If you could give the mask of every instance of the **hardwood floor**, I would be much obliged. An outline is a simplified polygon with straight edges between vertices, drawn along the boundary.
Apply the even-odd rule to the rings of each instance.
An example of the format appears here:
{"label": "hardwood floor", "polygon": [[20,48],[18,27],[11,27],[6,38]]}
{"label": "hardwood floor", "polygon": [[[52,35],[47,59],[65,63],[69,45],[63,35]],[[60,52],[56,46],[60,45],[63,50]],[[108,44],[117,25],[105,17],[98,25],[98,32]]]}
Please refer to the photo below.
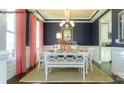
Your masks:
{"label": "hardwood floor", "polygon": [[123,79],[111,72],[111,67],[112,63],[110,62],[102,62],[98,67],[105,73],[111,77],[115,82],[117,84],[124,84],[124,79]]}
{"label": "hardwood floor", "polygon": [[[20,83],[19,80],[31,71],[36,67],[36,66],[32,68],[29,68],[25,73],[15,76],[7,81],[7,84],[22,84],[24,83]],[[30,83],[29,82],[29,84],[30,84]]]}

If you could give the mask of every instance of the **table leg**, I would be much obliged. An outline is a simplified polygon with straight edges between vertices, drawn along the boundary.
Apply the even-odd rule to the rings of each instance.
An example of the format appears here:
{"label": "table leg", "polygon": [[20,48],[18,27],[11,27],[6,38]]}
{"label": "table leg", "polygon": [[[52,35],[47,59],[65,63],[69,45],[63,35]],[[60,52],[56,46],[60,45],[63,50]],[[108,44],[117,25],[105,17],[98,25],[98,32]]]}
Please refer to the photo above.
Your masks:
{"label": "table leg", "polygon": [[45,70],[45,80],[47,80],[48,72],[48,67],[46,65]]}
{"label": "table leg", "polygon": [[83,79],[85,82],[85,68],[83,68]]}
{"label": "table leg", "polygon": [[86,74],[88,74],[88,62],[86,62]]}
{"label": "table leg", "polygon": [[88,74],[88,69],[89,63],[88,62],[88,58],[86,58],[85,63],[86,67],[85,65],[86,69],[86,74]]}

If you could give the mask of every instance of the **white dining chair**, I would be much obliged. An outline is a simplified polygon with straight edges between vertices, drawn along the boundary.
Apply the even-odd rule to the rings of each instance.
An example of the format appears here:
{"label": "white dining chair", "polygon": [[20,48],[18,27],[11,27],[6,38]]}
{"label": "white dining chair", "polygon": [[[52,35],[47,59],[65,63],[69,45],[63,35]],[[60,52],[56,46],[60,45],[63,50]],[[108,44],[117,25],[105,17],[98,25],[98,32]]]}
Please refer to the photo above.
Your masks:
{"label": "white dining chair", "polygon": [[61,49],[61,45],[57,44],[53,45],[54,52],[55,51],[60,50]]}
{"label": "white dining chair", "polygon": [[94,48],[89,48],[88,51],[88,65],[90,65],[90,68],[92,72],[93,70],[92,62],[93,60]]}
{"label": "white dining chair", "polygon": [[71,49],[74,50],[78,50],[79,46],[77,45],[71,45]]}
{"label": "white dining chair", "polygon": [[44,63],[44,57],[42,52],[41,54],[38,50],[38,72],[40,68],[40,65]]}

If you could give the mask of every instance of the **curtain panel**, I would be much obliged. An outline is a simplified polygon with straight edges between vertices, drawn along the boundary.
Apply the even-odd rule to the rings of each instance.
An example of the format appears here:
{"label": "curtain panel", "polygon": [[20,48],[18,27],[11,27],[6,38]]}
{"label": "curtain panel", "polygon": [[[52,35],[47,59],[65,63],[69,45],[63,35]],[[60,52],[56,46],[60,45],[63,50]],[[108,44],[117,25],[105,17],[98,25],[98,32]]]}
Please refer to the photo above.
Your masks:
{"label": "curtain panel", "polygon": [[36,66],[36,17],[32,14],[30,14],[30,67],[32,67]]}
{"label": "curtain panel", "polygon": [[26,70],[26,60],[25,55],[26,57],[25,53],[26,55],[25,45],[26,47],[26,14],[24,9],[19,9],[15,11],[17,12],[16,16],[16,75],[18,75],[25,72]]}
{"label": "curtain panel", "polygon": [[44,40],[44,32],[43,23],[44,22],[40,21],[40,52],[43,53]]}

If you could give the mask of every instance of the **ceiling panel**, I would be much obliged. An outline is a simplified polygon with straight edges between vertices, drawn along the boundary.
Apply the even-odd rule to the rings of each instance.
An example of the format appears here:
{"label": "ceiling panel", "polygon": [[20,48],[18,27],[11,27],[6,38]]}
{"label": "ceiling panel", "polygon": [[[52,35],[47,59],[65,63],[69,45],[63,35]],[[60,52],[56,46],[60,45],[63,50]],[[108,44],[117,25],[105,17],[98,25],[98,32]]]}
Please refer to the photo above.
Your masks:
{"label": "ceiling panel", "polygon": [[[70,16],[69,19],[73,19],[74,21],[81,22],[93,22],[95,20],[107,10],[105,9],[98,9],[100,10],[96,9],[81,9],[75,10],[77,9],[72,9],[70,10],[69,8],[70,14],[69,12]],[[40,10],[36,10],[45,21],[46,22],[57,22],[58,20],[58,22],[62,20],[62,19],[66,19],[65,16],[65,10],[63,9],[38,9]]]}
{"label": "ceiling panel", "polygon": [[41,13],[42,16],[46,19],[61,19],[65,18],[64,10],[38,10],[40,14]]}
{"label": "ceiling panel", "polygon": [[70,18],[73,19],[90,19],[97,10],[71,10],[70,13]]}
{"label": "ceiling panel", "polygon": [[[81,9],[83,10],[70,10],[70,18],[73,19],[90,19],[92,16],[97,10],[93,9],[95,10],[91,9],[86,9],[88,10]],[[51,9],[47,10],[38,10],[41,15],[46,19],[61,19],[65,18],[65,10],[56,10],[58,9],[54,10],[49,10]]]}

